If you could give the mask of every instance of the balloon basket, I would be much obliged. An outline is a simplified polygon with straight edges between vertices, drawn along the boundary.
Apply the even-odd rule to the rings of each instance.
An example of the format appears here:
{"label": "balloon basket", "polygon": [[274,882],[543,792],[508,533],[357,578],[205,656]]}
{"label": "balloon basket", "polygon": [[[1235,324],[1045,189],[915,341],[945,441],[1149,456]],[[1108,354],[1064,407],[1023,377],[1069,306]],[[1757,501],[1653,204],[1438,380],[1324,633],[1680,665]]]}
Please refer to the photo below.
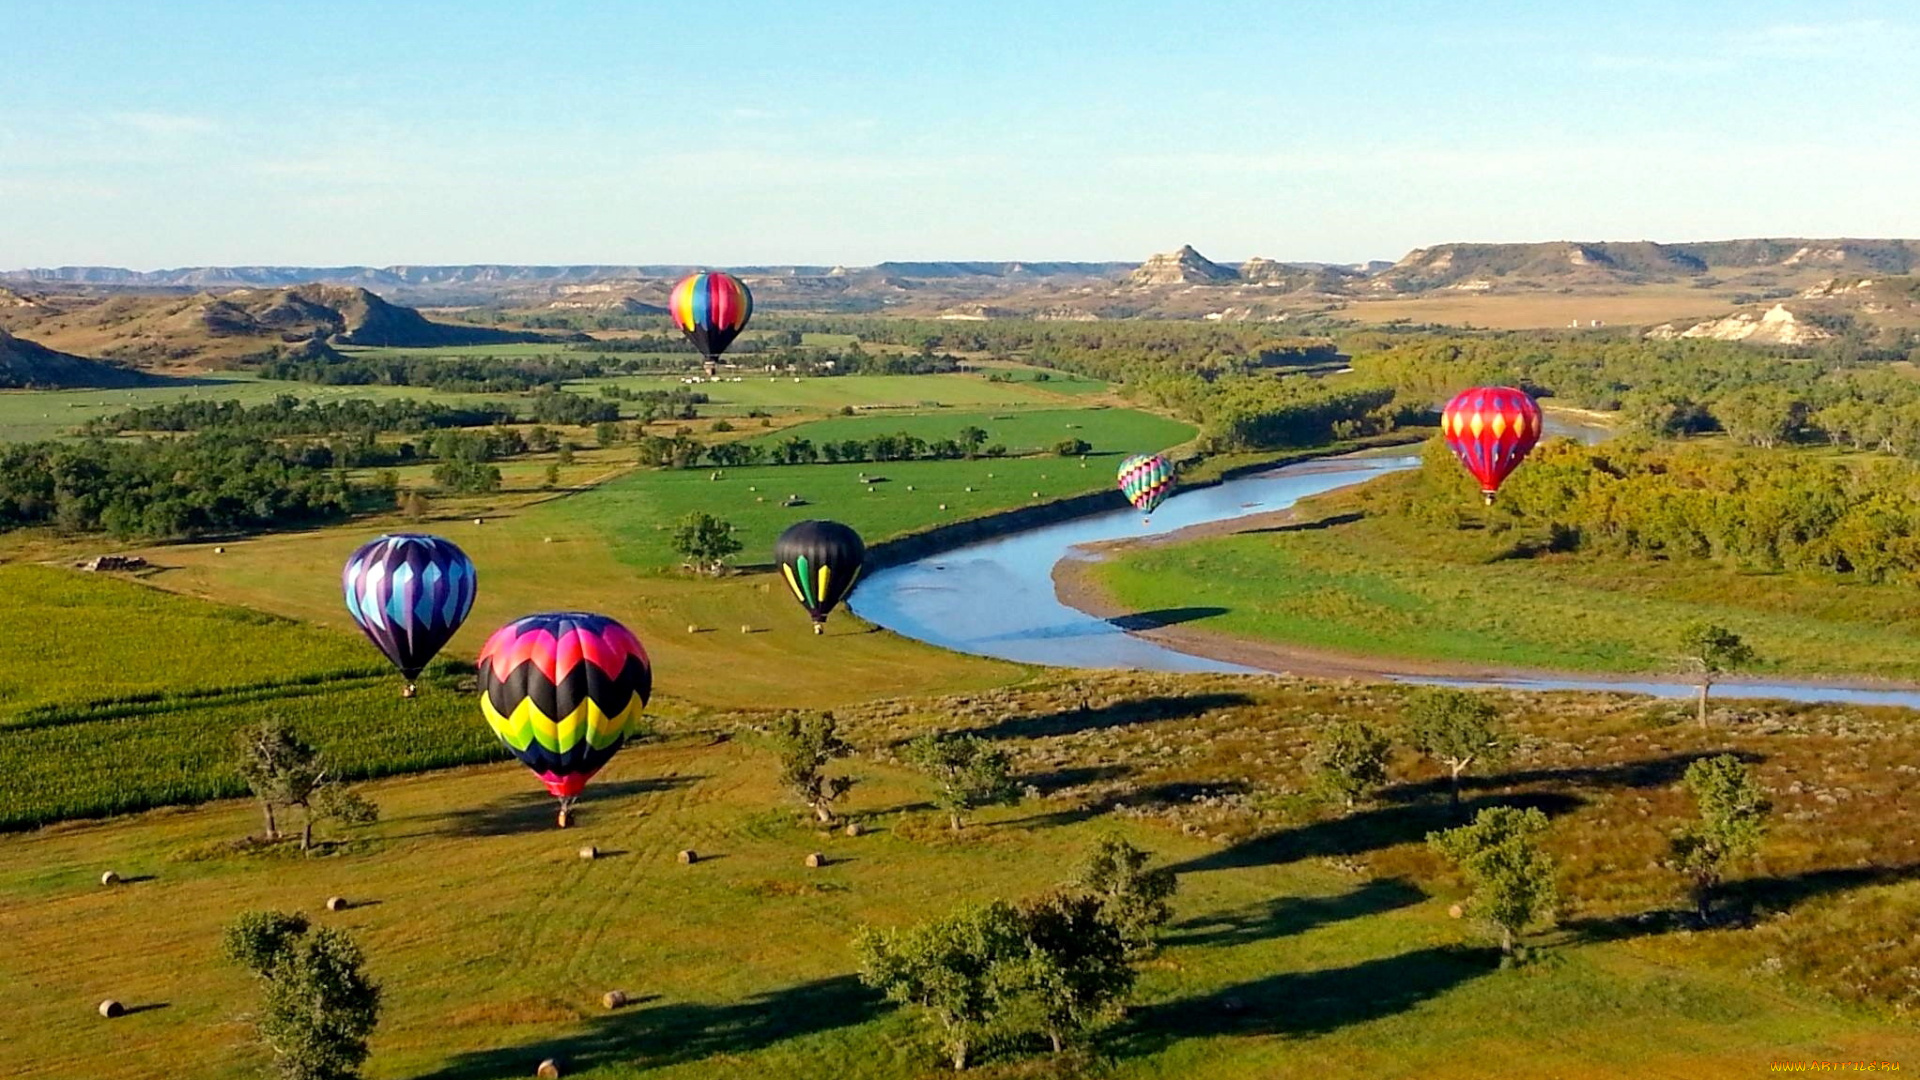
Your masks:
{"label": "balloon basket", "polygon": [[416,697],[417,693],[417,686],[413,683],[409,682],[403,688],[400,695],[402,699],[412,699]]}
{"label": "balloon basket", "polygon": [[824,632],[824,624],[817,622],[812,625],[812,630],[815,635],[822,635]]}

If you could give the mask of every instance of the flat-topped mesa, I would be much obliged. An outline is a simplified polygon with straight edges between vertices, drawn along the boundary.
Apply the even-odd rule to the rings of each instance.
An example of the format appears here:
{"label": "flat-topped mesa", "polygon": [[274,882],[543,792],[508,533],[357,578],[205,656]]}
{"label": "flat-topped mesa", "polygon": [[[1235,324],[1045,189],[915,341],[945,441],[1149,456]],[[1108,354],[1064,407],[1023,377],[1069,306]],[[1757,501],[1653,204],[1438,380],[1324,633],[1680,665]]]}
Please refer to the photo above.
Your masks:
{"label": "flat-topped mesa", "polygon": [[1237,281],[1240,275],[1234,269],[1221,266],[1205,258],[1189,244],[1174,252],[1153,255],[1129,275],[1128,283],[1138,286],[1153,286],[1179,284],[1217,284]]}

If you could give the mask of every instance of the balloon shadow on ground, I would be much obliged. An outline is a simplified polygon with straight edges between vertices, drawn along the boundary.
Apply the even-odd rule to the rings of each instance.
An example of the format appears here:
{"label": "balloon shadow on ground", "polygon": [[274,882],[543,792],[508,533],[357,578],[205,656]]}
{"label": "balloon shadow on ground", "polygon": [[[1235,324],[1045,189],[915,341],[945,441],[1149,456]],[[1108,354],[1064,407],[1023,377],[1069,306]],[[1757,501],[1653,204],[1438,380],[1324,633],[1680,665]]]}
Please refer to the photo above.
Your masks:
{"label": "balloon shadow on ground", "polygon": [[1359,512],[1349,512],[1305,522],[1297,522],[1255,529],[1245,530],[1241,535],[1275,534],[1319,531],[1359,522],[1365,515]]}
{"label": "balloon shadow on ground", "polygon": [[1233,947],[1299,934],[1326,925],[1383,913],[1418,904],[1428,897],[1424,891],[1402,878],[1372,880],[1350,891],[1333,896],[1277,897],[1234,910],[1189,919],[1173,925],[1162,943],[1169,947],[1186,946]]}
{"label": "balloon shadow on ground", "polygon": [[1156,695],[1119,701],[1096,707],[1084,701],[1081,706],[1048,713],[1009,717],[972,733],[985,738],[1042,738],[1166,720],[1194,718],[1215,710],[1253,704],[1253,699],[1246,694],[1235,692],[1211,692],[1187,695]]}
{"label": "balloon shadow on ground", "polygon": [[1176,608],[1166,608],[1112,617],[1105,621],[1123,630],[1130,631],[1146,631],[1215,617],[1227,614],[1229,609],[1215,606],[1189,606]]}
{"label": "balloon shadow on ground", "polygon": [[556,1059],[568,1076],[605,1066],[626,1066],[640,1070],[656,1069],[715,1056],[749,1054],[788,1040],[865,1022],[881,1012],[882,997],[862,987],[852,975],[845,975],[798,984],[728,1004],[680,1002],[628,1009],[588,1019],[571,1033],[532,1043],[461,1054],[415,1080],[490,1080],[510,1076],[531,1076],[542,1060]]}
{"label": "balloon shadow on ground", "polygon": [[[556,831],[557,801],[543,792],[530,791],[517,794],[472,808],[453,811],[447,815],[439,834],[466,837],[483,837],[542,831]],[[626,813],[625,809],[614,805],[614,801],[623,797],[661,792],[685,786],[704,778],[694,775],[617,781],[591,785],[575,809],[575,818],[583,824],[600,815],[616,815]]]}
{"label": "balloon shadow on ground", "polygon": [[1133,1057],[1153,1054],[1180,1040],[1201,1037],[1240,1035],[1312,1036],[1403,1012],[1498,967],[1498,950],[1433,947],[1368,961],[1345,968],[1275,974],[1227,987],[1211,993],[1137,1010],[1117,1033],[1111,1044],[1118,1056]]}
{"label": "balloon shadow on ground", "polygon": [[1429,832],[1451,828],[1470,820],[1479,810],[1495,806],[1536,808],[1553,818],[1585,804],[1584,799],[1560,793],[1546,792],[1482,797],[1464,800],[1457,811],[1443,801],[1381,807],[1263,835],[1180,863],[1171,868],[1177,873],[1238,869],[1285,864],[1312,857],[1349,857],[1424,839]]}

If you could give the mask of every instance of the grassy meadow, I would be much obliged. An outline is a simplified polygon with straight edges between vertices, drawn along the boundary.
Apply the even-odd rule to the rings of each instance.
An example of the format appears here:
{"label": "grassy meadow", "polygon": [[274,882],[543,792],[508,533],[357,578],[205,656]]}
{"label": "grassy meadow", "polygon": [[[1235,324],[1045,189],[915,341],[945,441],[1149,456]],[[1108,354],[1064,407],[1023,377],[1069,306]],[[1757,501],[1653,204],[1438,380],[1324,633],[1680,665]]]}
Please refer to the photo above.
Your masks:
{"label": "grassy meadow", "polygon": [[[525,1077],[547,1056],[585,1077],[925,1077],[941,1071],[919,1025],[857,986],[848,940],[859,924],[898,925],[947,911],[963,900],[1028,895],[1061,881],[1096,834],[1116,828],[1180,873],[1175,919],[1122,1019],[1076,1065],[991,1055],[970,1075],[1254,1078],[1411,1076],[1746,1077],[1788,1060],[1914,1060],[1920,1036],[1888,1003],[1914,1000],[1914,942],[1900,931],[1920,908],[1910,817],[1863,827],[1877,807],[1910,793],[1913,752],[1905,713],[1804,708],[1756,715],[1733,731],[1702,733],[1667,709],[1628,699],[1498,697],[1522,737],[1514,761],[1469,784],[1471,805],[1520,801],[1548,809],[1567,913],[1528,966],[1500,970],[1470,924],[1447,917],[1458,889],[1420,840],[1450,819],[1432,767],[1397,753],[1392,788],[1346,817],[1301,798],[1300,745],[1329,717],[1368,716],[1396,731],[1399,691],[1254,679],[1090,675],[953,698],[890,701],[842,713],[859,752],[849,810],[870,829],[860,838],[818,831],[775,788],[773,758],[734,717],[714,716],[623,752],[588,792],[574,830],[553,830],[550,801],[517,765],[473,767],[367,784],[383,821],[339,835],[315,858],[230,844],[258,826],[255,809],[240,800],[0,837],[0,1008],[9,1019],[9,1065],[34,1080],[253,1076],[264,1060],[244,1030],[254,991],[246,974],[215,959],[219,928],[244,909],[297,909],[354,934],[386,994],[369,1080]],[[1673,919],[1678,880],[1648,861],[1687,804],[1671,780],[1692,754],[1725,748],[1750,755],[1783,811],[1761,861],[1741,872],[1735,888],[1773,915],[1700,933]],[[926,810],[924,782],[890,763],[895,740],[933,725],[973,727],[1007,747],[1038,796],[983,813],[956,839]],[[92,1005],[111,995],[135,1011],[104,1025]],[[598,997],[618,987],[634,1004],[607,1013]],[[109,890],[96,881],[110,867],[129,882]],[[332,894],[356,903],[343,913],[321,909]],[[828,855],[824,869],[801,866],[810,850]],[[703,854],[693,867],[675,863],[683,847]]]}
{"label": "grassy meadow", "polygon": [[1117,603],[1145,611],[1202,601],[1225,609],[1192,625],[1237,636],[1345,652],[1475,664],[1603,672],[1673,671],[1677,628],[1694,619],[1710,619],[1736,630],[1758,651],[1757,672],[1920,679],[1920,609],[1908,587],[1870,584],[1835,575],[1744,571],[1695,561],[1675,562],[1585,554],[1505,558],[1512,540],[1485,539],[1390,516],[1360,516],[1351,497],[1337,493],[1304,505],[1299,524],[1181,543],[1124,549],[1092,570]]}

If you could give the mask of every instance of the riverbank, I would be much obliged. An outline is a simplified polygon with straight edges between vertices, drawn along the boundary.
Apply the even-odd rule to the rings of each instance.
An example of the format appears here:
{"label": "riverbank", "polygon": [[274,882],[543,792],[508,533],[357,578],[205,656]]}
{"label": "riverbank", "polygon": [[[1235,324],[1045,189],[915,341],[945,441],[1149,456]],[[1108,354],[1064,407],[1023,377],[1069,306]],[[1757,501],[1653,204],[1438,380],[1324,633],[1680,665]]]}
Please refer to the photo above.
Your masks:
{"label": "riverbank", "polygon": [[[1508,566],[1420,566],[1394,538],[1358,534],[1356,517],[1324,504],[1198,524],[1159,535],[1078,545],[1052,569],[1056,595],[1064,606],[1106,620],[1136,637],[1192,656],[1267,671],[1308,677],[1487,683],[1545,689],[1599,689],[1678,696],[1691,690],[1689,677],[1647,665],[1638,670],[1619,662],[1631,655],[1593,645],[1578,656],[1598,661],[1584,670],[1413,654],[1435,636],[1454,632],[1435,626],[1432,609],[1449,610],[1416,596],[1418,584],[1458,573],[1463,580],[1446,582],[1451,595],[1511,596],[1529,581],[1506,582],[1504,589],[1465,579],[1476,573],[1514,576],[1525,571]],[[1230,591],[1241,605],[1310,605],[1328,592],[1366,597],[1320,620],[1290,612],[1289,624],[1309,641],[1238,633],[1163,618],[1173,594],[1218,602]],[[1907,679],[1837,672],[1802,674],[1772,672],[1720,680],[1716,691],[1733,696],[1858,696],[1864,704],[1890,695],[1912,697],[1917,684]],[[1616,612],[1570,609],[1596,601],[1558,580],[1532,583],[1561,587],[1542,602],[1568,608],[1563,645],[1572,650],[1591,613],[1600,624]],[[1128,558],[1126,584],[1136,595],[1116,592],[1107,560]],[[1657,621],[1639,608],[1663,602],[1656,596],[1616,597],[1645,623]],[[1409,613],[1384,606],[1383,595],[1402,605],[1417,604],[1415,633],[1394,620]],[[1367,651],[1337,648],[1311,641],[1314,634],[1370,643]],[[1207,608],[1209,620],[1229,613],[1228,608]],[[1456,631],[1464,641],[1477,631],[1464,625]],[[1836,633],[1833,623],[1813,627],[1821,634]],[[1793,655],[1783,644],[1766,655]],[[1551,572],[1568,577],[1568,567],[1556,565]],[[1777,636],[1789,636],[1789,630],[1769,628]],[[1664,566],[1659,573],[1687,573]]]}

